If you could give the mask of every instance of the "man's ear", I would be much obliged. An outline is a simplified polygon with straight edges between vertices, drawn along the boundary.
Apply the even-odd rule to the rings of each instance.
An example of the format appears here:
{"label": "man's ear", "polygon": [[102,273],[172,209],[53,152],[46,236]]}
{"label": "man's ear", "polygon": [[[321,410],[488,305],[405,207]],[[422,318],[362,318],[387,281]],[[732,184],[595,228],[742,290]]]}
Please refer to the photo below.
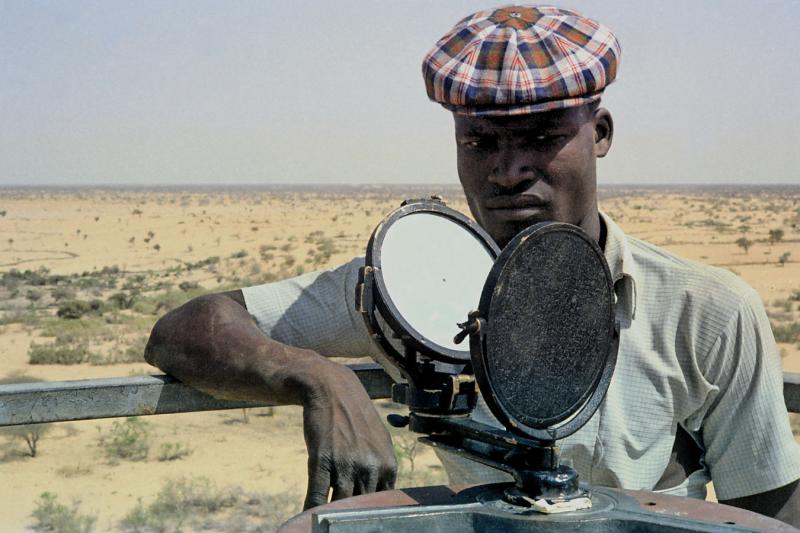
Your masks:
{"label": "man's ear", "polygon": [[611,114],[607,109],[600,107],[594,113],[594,118],[593,116],[595,134],[594,135],[594,144],[595,156],[599,158],[604,157],[611,148],[613,136],[613,120]]}

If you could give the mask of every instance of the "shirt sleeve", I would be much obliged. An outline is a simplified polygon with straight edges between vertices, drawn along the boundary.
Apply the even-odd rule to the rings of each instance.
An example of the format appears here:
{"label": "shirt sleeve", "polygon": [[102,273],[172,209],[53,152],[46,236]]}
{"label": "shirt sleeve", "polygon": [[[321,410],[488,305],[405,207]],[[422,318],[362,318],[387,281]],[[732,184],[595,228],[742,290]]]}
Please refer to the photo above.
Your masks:
{"label": "shirt sleeve", "polygon": [[350,357],[377,356],[379,351],[369,334],[362,318],[355,308],[355,288],[358,281],[358,270],[364,263],[363,258],[357,258],[337,268],[309,273],[295,278],[241,289],[247,309],[261,330],[269,337],[279,342],[296,347],[311,349],[326,357]]}
{"label": "shirt sleeve", "polygon": [[717,497],[722,500],[747,496],[779,488],[800,478],[800,447],[793,438],[783,397],[783,377],[779,356],[767,317],[759,297],[751,288],[702,363],[704,376],[715,387],[690,425],[699,426],[705,451],[705,461],[710,471]]}

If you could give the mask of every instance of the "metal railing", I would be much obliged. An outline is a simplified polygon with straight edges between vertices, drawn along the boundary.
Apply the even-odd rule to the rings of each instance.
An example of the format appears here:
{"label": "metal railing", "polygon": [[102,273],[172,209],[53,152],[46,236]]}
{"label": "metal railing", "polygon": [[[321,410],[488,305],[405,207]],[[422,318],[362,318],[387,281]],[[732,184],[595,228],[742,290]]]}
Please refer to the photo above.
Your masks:
{"label": "metal railing", "polygon": [[[107,418],[270,406],[272,404],[242,401],[220,400],[201,392],[166,375],[129,377],[52,382],[40,382],[0,385],[0,426]],[[392,380],[378,364],[355,364],[351,366],[372,399],[390,398]],[[800,412],[800,373],[784,373],[784,396],[788,412]]]}

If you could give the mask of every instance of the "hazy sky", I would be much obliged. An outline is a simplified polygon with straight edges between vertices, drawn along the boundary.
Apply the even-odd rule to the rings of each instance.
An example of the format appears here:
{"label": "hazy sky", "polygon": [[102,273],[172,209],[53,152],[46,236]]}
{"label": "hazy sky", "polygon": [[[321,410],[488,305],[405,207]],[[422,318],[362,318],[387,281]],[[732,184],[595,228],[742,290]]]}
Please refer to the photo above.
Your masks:
{"label": "hazy sky", "polygon": [[[471,1],[128,1],[58,1],[0,0],[0,184],[151,184],[456,182],[452,119],[448,112],[427,100],[420,72],[421,57],[445,31],[470,11],[503,4]],[[570,1],[563,3],[611,26],[622,43],[623,57],[618,79],[606,92],[604,102],[615,118],[616,133],[611,154],[600,163],[600,183],[800,183],[800,53],[797,46],[800,1]]]}

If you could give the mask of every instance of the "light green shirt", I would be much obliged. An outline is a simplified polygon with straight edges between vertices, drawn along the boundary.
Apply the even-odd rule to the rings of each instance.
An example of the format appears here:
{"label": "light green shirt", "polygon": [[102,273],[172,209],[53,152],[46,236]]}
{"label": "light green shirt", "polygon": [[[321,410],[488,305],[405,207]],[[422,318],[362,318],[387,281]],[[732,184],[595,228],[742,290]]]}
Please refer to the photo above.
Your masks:
{"label": "light green shirt", "polygon": [[[630,489],[653,489],[668,465],[678,423],[684,427],[703,450],[705,469],[695,473],[682,486],[664,492],[704,498],[706,481],[713,479],[718,499],[730,499],[767,491],[800,479],[800,447],[793,439],[783,398],[780,360],[761,300],[755,291],[731,272],[681,259],[651,244],[626,236],[610,218],[601,214],[608,230],[604,253],[615,283],[616,311],[621,328],[620,346],[614,375],[602,406],[581,430],[561,441],[562,461],[570,463],[586,483]],[[242,289],[248,311],[267,335],[283,343],[312,349],[325,356],[372,356],[394,375],[398,376],[371,339],[360,315],[355,311],[354,298],[358,269],[364,262],[359,258],[337,268],[275,283]],[[491,482],[508,479],[505,474],[444,451],[439,454],[453,483]],[[482,400],[472,415],[477,421],[498,425]]]}

